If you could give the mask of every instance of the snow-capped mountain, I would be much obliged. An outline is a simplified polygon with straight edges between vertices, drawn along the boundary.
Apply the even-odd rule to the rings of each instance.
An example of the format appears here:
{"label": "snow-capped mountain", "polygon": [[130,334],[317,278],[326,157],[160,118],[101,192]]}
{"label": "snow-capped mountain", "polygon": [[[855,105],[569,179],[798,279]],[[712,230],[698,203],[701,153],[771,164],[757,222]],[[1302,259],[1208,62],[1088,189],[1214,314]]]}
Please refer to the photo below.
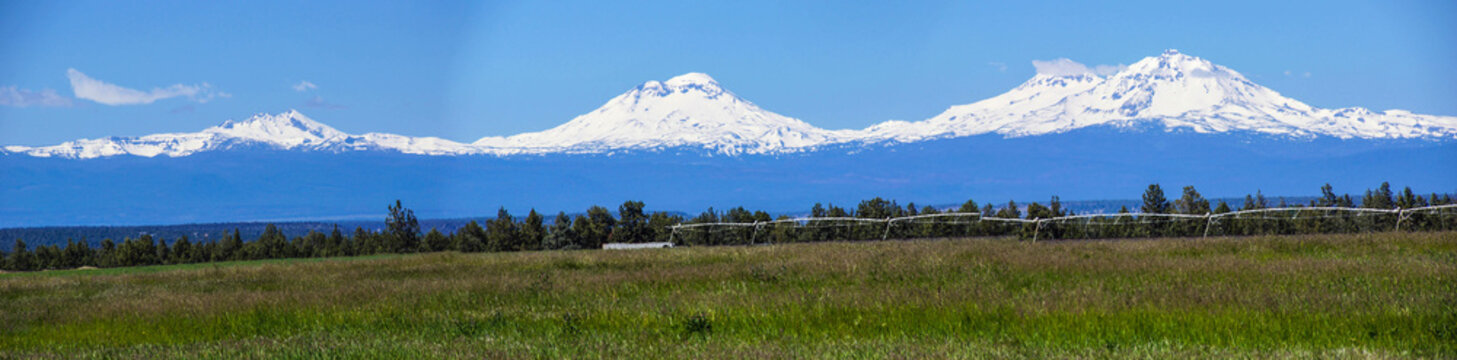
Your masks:
{"label": "snow-capped mountain", "polygon": [[1186,129],[1202,133],[1245,131],[1303,138],[1326,136],[1339,138],[1392,139],[1418,138],[1437,139],[1457,139],[1457,117],[1420,115],[1400,110],[1376,112],[1361,108],[1319,109],[1281,95],[1277,92],[1254,83],[1235,71],[1200,58],[1169,50],[1158,56],[1145,58],[1105,78],[1091,73],[1059,76],[1040,74],[1008,93],[967,105],[954,106],[937,116],[920,122],[889,121],[867,128],[859,137],[864,140],[891,140],[904,142],[992,133],[1013,137],[1059,133],[1096,125],[1129,126],[1151,123],[1162,125],[1169,129]]}
{"label": "snow-capped mountain", "polygon": [[313,120],[295,110],[279,114],[259,114],[240,122],[229,121],[194,133],[155,134],[138,137],[115,137],[69,141],[58,145],[41,147],[7,146],[5,151],[39,157],[92,158],[121,155],[182,157],[199,152],[246,147],[262,147],[289,150],[333,151],[383,150],[425,155],[454,155],[480,153],[480,148],[432,137],[409,137],[391,134],[371,133],[360,135],[350,135]]}
{"label": "snow-capped mountain", "polygon": [[620,149],[646,149],[684,147],[704,148],[713,152],[727,155],[776,153],[806,150],[822,145],[852,140],[853,131],[830,131],[762,109],[724,89],[710,76],[700,73],[689,73],[669,79],[665,82],[649,81],[610,100],[598,109],[549,130],[506,137],[486,137],[476,141],[475,145],[534,153],[555,152],[602,152]]}
{"label": "snow-capped mountain", "polygon": [[252,147],[309,151],[388,151],[425,155],[499,155],[569,153],[610,153],[621,150],[697,149],[723,155],[791,153],[813,151],[830,145],[912,142],[995,133],[1009,138],[1061,133],[1094,126],[1134,128],[1149,124],[1201,133],[1249,132],[1299,138],[1420,139],[1446,141],[1457,139],[1457,117],[1413,114],[1399,109],[1377,112],[1361,108],[1319,109],[1295,100],[1252,82],[1234,70],[1171,49],[1158,56],[1145,58],[1114,74],[1039,74],[1005,94],[969,104],[954,106],[932,118],[916,122],[887,121],[862,130],[828,130],[763,109],[735,95],[704,73],[687,73],[662,82],[649,81],[608,101],[602,107],[548,130],[505,137],[489,136],[468,144],[432,137],[411,137],[384,133],[346,134],[295,111],[274,115],[261,114],[240,122],[229,122],[197,132],[78,140],[45,147],[10,146],[0,149],[0,154],[24,154],[39,157],[92,158],[122,155],[179,157],[205,151]]}

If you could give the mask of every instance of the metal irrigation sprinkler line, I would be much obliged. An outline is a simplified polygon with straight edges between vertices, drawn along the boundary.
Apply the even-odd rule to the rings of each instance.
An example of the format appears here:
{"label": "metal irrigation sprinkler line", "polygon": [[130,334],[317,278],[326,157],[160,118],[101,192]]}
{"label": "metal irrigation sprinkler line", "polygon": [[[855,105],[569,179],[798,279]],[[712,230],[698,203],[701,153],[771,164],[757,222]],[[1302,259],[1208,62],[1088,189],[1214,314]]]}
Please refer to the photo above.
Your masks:
{"label": "metal irrigation sprinkler line", "polygon": [[1206,213],[1206,227],[1204,233],[1202,237],[1207,238],[1211,227],[1213,222],[1215,218],[1211,216],[1211,213],[1207,212]]}
{"label": "metal irrigation sprinkler line", "polygon": [[850,222],[873,223],[882,222],[886,224],[881,240],[887,240],[890,229],[898,221],[924,218],[974,216],[978,224],[984,221],[1034,224],[1034,242],[1040,240],[1040,229],[1045,222],[1075,219],[1085,219],[1085,225],[1091,224],[1093,218],[1114,218],[1113,227],[1120,226],[1123,218],[1140,217],[1205,219],[1206,223],[1203,236],[1207,238],[1212,228],[1212,224],[1222,218],[1232,216],[1239,217],[1256,214],[1295,211],[1290,220],[1298,220],[1302,211],[1335,211],[1354,213],[1358,216],[1369,214],[1397,214],[1395,230],[1400,232],[1400,226],[1414,213],[1424,211],[1457,208],[1457,204],[1445,204],[1406,209],[1401,208],[1389,209],[1379,209],[1344,207],[1291,207],[1242,210],[1216,214],[1207,212],[1202,215],[1180,214],[1155,214],[1131,213],[1074,215],[1044,219],[1039,217],[1032,219],[989,217],[979,213],[954,213],[928,214],[900,217],[876,219],[851,217],[806,217],[747,223],[728,223],[724,222],[669,225],[671,242],[676,238],[676,233],[681,229],[701,227],[726,226],[753,227],[750,242],[755,243],[758,233],[764,225],[784,223],[802,223],[807,226],[810,222],[829,221],[845,221],[841,226],[850,227]]}

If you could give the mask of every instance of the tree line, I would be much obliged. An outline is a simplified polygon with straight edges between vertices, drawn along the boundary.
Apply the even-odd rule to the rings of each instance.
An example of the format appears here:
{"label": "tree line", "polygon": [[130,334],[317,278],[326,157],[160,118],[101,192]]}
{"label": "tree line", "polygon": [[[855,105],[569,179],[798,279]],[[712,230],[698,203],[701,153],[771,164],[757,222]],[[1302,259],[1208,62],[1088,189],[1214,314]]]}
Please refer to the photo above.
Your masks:
{"label": "tree line", "polygon": [[[1457,210],[1440,213],[1412,213],[1401,219],[1394,213],[1367,214],[1303,209],[1321,207],[1403,209],[1454,203],[1450,194],[1416,195],[1409,187],[1397,193],[1385,182],[1378,189],[1367,190],[1358,203],[1351,195],[1337,195],[1328,183],[1321,188],[1321,197],[1306,204],[1273,204],[1260,193],[1248,195],[1238,209],[1222,201],[1213,206],[1192,186],[1184,187],[1178,199],[1169,200],[1158,183],[1146,188],[1138,214],[1122,207],[1118,216],[1098,216],[1069,221],[1025,222],[978,221],[980,217],[1035,220],[1074,216],[1055,195],[1046,205],[1036,202],[1022,206],[1013,201],[999,207],[968,200],[956,208],[942,209],[910,203],[904,206],[879,197],[859,202],[853,209],[815,203],[807,221],[769,222],[791,218],[737,207],[721,212],[711,208],[690,219],[664,212],[646,212],[642,201],[626,201],[614,212],[597,205],[574,217],[560,211],[550,220],[533,209],[520,218],[503,209],[483,224],[472,221],[449,235],[434,229],[422,233],[417,217],[399,201],[389,206],[385,229],[373,232],[357,226],[348,236],[336,225],[328,234],[314,231],[290,239],[270,223],[254,241],[245,241],[236,229],[219,240],[194,242],[184,235],[169,242],[146,234],[117,242],[106,238],[95,249],[85,241],[68,240],[65,246],[47,245],[30,250],[21,238],[8,254],[0,250],[0,269],[12,271],[198,263],[224,261],[349,256],[446,251],[473,252],[596,249],[609,242],[667,242],[703,246],[775,243],[981,236],[1010,236],[1047,239],[1112,238],[1172,236],[1335,233],[1388,230],[1403,220],[1402,230],[1424,231],[1457,230]],[[898,223],[860,222],[830,218],[882,219],[935,214],[967,214]],[[1212,221],[1196,216],[1283,207],[1296,207],[1289,211],[1235,215]],[[673,232],[673,224],[755,223],[763,226],[714,225]],[[1185,214],[1191,218],[1158,217],[1147,214]]]}

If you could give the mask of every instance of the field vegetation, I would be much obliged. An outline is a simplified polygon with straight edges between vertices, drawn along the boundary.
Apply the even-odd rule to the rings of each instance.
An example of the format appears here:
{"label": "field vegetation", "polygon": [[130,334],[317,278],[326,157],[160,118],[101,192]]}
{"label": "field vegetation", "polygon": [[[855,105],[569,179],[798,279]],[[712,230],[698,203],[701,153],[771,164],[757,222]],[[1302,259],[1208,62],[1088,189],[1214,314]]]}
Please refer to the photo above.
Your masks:
{"label": "field vegetation", "polygon": [[973,238],[704,247],[630,251],[534,251],[499,253],[443,252],[365,257],[267,260],[0,274],[0,358],[56,357],[107,358],[530,357],[827,358],[1452,358],[1457,350],[1457,232],[1430,232],[1098,241],[1020,241],[1010,238]]}

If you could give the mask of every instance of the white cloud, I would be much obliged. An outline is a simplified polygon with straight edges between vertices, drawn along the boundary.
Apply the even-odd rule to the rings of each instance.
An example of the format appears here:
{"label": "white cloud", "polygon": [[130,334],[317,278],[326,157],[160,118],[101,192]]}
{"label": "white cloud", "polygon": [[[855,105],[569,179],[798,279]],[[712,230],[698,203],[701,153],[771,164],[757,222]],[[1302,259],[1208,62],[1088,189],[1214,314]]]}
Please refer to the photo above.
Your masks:
{"label": "white cloud", "polygon": [[996,68],[999,72],[1004,72],[1007,70],[1007,66],[1005,63],[1001,62],[989,62],[988,65],[994,67],[992,68]]}
{"label": "white cloud", "polygon": [[34,91],[27,89],[21,89],[15,86],[9,86],[7,87],[0,87],[0,106],[26,107],[30,106],[53,107],[64,107],[73,105],[72,99],[59,95],[54,89],[46,89],[39,91]]}
{"label": "white cloud", "polygon": [[92,78],[73,68],[67,71],[74,93],[76,98],[85,99],[107,105],[126,105],[149,104],[159,100],[177,97],[185,97],[200,103],[205,103],[215,98],[230,98],[232,94],[213,90],[211,85],[207,83],[192,85],[175,84],[164,88],[154,88],[149,91],[144,91],[122,87]]}
{"label": "white cloud", "polygon": [[302,92],[310,90],[317,89],[317,87],[314,83],[307,81],[302,81],[296,84],[291,87],[297,92]]}
{"label": "white cloud", "polygon": [[1116,65],[1096,65],[1091,68],[1085,65],[1066,58],[1061,58],[1047,61],[1039,60],[1033,60],[1032,62],[1038,74],[1057,76],[1065,76],[1091,74],[1102,76],[1112,75],[1127,68],[1127,66],[1122,64]]}

